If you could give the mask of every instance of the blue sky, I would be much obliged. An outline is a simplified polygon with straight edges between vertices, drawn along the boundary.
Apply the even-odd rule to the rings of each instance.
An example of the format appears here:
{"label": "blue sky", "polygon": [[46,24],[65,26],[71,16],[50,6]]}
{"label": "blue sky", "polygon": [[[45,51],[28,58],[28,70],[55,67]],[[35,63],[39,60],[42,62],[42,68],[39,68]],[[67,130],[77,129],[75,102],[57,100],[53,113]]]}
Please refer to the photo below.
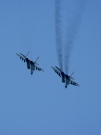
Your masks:
{"label": "blue sky", "polygon": [[[73,76],[76,82],[80,84],[80,87],[69,85],[66,90],[61,82],[61,79],[57,76],[51,68],[53,66],[58,65],[57,54],[56,50],[55,29],[55,20],[54,16],[55,8],[55,4],[54,0],[14,0],[1,0],[0,3],[0,60],[1,61],[0,76],[1,83],[0,88],[0,134],[3,135],[53,135],[68,135],[90,135],[101,134],[101,82],[100,84],[101,76],[101,50],[101,5],[101,0],[96,0],[88,1],[85,8],[84,12],[82,16],[82,20],[74,42],[73,47],[71,51],[69,67],[69,75],[72,71],[76,71]],[[41,68],[45,69],[45,72],[41,72],[35,71],[33,75],[31,76],[29,71],[26,66],[16,55],[16,53],[20,53],[26,54],[30,49],[29,58],[34,61],[38,56],[40,57],[38,62]],[[64,0],[63,2],[66,2],[65,6],[68,5],[68,1]]]}

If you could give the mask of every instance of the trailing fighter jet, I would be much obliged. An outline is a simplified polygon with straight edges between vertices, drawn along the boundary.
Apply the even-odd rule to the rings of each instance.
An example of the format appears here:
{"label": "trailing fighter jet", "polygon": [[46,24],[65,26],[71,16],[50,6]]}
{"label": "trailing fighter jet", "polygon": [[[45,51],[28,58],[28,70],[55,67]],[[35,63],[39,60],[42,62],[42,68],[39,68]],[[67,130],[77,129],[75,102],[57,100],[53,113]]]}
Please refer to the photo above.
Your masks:
{"label": "trailing fighter jet", "polygon": [[45,71],[36,65],[38,65],[37,62],[38,58],[39,60],[39,56],[34,62],[28,59],[27,57],[29,53],[29,51],[26,56],[21,53],[19,54],[16,53],[17,56],[21,58],[20,59],[25,62],[26,62],[27,66],[27,68],[31,70],[31,75],[32,75],[35,69],[41,71]]}
{"label": "trailing fighter jet", "polygon": [[77,86],[78,86],[80,85],[73,81],[74,79],[72,76],[74,72],[69,76],[62,71],[61,69],[56,66],[54,67],[56,68],[52,67],[52,69],[62,78],[62,82],[65,83],[65,87],[66,89],[68,85],[71,84]]}

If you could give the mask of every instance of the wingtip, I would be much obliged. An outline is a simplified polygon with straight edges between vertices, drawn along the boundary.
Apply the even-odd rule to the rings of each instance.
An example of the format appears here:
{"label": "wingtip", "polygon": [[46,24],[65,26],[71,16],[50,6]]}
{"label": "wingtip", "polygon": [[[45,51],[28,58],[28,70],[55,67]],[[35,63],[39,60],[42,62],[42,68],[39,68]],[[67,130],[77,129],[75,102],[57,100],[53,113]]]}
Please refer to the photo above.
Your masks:
{"label": "wingtip", "polygon": [[52,69],[55,70],[55,68],[51,66]]}
{"label": "wingtip", "polygon": [[56,66],[54,67],[61,72],[62,70]]}
{"label": "wingtip", "polygon": [[17,53],[16,54],[17,56],[21,56]]}

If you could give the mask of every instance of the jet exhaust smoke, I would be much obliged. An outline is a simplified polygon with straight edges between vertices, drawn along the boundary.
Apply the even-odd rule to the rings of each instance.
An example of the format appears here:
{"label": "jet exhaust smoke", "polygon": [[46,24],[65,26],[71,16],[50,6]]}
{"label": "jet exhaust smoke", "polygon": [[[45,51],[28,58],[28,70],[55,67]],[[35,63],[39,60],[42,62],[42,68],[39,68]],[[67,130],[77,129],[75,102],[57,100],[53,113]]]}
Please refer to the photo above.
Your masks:
{"label": "jet exhaust smoke", "polygon": [[64,50],[64,62],[65,72],[68,73],[69,63],[70,56],[71,52],[71,50],[73,47],[74,42],[76,35],[78,31],[79,26],[81,21],[82,14],[85,6],[85,1],[83,0],[78,0],[75,2],[76,1],[72,1],[71,5],[72,9],[71,8],[68,14],[67,21],[67,26],[66,30],[67,30],[66,34],[66,38]]}
{"label": "jet exhaust smoke", "polygon": [[56,46],[58,58],[59,65],[61,69],[62,71],[63,69],[63,61],[62,48],[63,50],[62,45],[62,36],[61,23],[61,0],[55,0],[55,23],[56,37]]}
{"label": "jet exhaust smoke", "polygon": [[[71,51],[72,50],[75,38],[78,31],[79,26],[81,21],[82,13],[83,13],[86,2],[86,0],[69,0],[67,1],[55,0],[55,20],[56,36],[56,46],[57,50],[58,58],[59,65],[62,71],[63,71],[63,64],[64,66],[65,71],[68,75],[69,62]],[[63,26],[65,26],[67,27],[64,27],[65,33],[66,31],[65,35],[62,35],[63,33],[61,32],[63,32],[61,28],[62,28],[62,18],[63,19],[61,15],[61,2],[66,2],[66,4],[64,6],[66,10],[66,13],[62,14],[67,16],[64,17],[66,18],[65,23]],[[63,40],[62,42],[62,37],[63,39]],[[64,51],[63,48],[63,46],[64,47]],[[61,36],[65,36],[63,37]],[[64,46],[63,45],[64,42]],[[63,54],[64,52],[64,56]],[[64,61],[64,65],[63,63]]]}

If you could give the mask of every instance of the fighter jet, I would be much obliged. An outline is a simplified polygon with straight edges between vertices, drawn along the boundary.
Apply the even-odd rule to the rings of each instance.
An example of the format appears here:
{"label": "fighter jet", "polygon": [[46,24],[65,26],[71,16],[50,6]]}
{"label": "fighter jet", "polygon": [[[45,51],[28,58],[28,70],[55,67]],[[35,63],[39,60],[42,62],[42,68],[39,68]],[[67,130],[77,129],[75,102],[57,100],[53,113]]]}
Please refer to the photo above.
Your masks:
{"label": "fighter jet", "polygon": [[20,57],[21,60],[25,62],[26,62],[27,66],[27,69],[30,69],[31,73],[31,76],[33,74],[34,70],[45,71],[36,65],[39,65],[37,64],[37,60],[40,58],[38,56],[37,58],[34,62],[30,60],[29,61],[29,57],[28,59],[27,57],[29,53],[29,51],[26,56],[21,53],[19,54],[16,53],[17,56]]}
{"label": "fighter jet", "polygon": [[61,69],[56,66],[54,67],[56,68],[52,67],[52,69],[62,78],[62,82],[65,83],[65,87],[66,89],[68,85],[71,84],[77,86],[78,86],[80,85],[73,81],[74,79],[72,76],[74,72],[69,76],[62,71]]}

